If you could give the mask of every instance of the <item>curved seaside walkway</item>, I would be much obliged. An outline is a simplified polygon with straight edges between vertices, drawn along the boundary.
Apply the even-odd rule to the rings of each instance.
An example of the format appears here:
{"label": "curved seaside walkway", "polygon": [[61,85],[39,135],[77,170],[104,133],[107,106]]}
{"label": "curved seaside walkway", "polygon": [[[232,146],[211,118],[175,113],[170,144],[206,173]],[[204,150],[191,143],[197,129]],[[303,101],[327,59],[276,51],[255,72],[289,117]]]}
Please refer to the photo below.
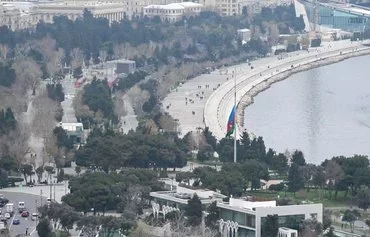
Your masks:
{"label": "curved seaside walkway", "polygon": [[[345,58],[356,55],[361,51],[366,51],[370,53],[369,48],[362,45],[362,42],[352,42],[348,41],[341,41],[326,43],[325,46],[315,49],[310,49],[310,51],[301,51],[283,59],[279,59],[275,58],[273,62],[256,67],[254,69],[246,68],[236,68],[236,101],[238,106],[244,96],[250,91],[256,87],[261,83],[266,81],[271,78],[296,69],[305,65],[310,65],[311,63],[320,62],[327,65],[333,58],[333,63],[341,57]],[[234,104],[234,80],[231,79],[219,87],[208,99],[205,105],[204,112],[204,120],[205,126],[208,126],[218,140],[224,137],[226,133],[226,126],[229,114]],[[243,118],[244,111],[239,108],[238,112],[237,121]],[[238,122],[237,131],[239,136],[242,129]],[[269,85],[265,85],[260,90],[266,89]],[[271,80],[270,85],[275,80]],[[276,80],[276,81],[281,80],[281,78]]]}

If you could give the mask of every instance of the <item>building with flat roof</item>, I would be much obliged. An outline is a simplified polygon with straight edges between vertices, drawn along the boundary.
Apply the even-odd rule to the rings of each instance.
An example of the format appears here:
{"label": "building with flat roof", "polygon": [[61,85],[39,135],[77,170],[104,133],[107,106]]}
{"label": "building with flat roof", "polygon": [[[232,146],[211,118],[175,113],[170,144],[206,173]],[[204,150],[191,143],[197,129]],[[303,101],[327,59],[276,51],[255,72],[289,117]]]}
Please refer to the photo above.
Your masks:
{"label": "building with flat roof", "polygon": [[289,205],[285,206],[277,206],[275,201],[267,201],[259,202],[251,201],[247,198],[236,199],[231,197],[229,202],[218,202],[217,205],[220,209],[220,230],[222,234],[233,234],[237,233],[237,237],[262,237],[261,230],[266,221],[266,217],[270,215],[277,215],[278,217],[279,226],[294,229],[298,229],[300,222],[306,219],[315,218],[318,222],[322,222],[322,218],[323,208],[322,204]]}
{"label": "building with flat roof", "polygon": [[64,129],[68,137],[73,139],[73,142],[78,144],[85,143],[84,129],[82,123],[64,123],[60,122],[60,126]]}
{"label": "building with flat roof", "polygon": [[163,22],[164,21],[175,22],[181,20],[183,16],[185,16],[196,15],[200,13],[203,7],[203,5],[197,3],[191,2],[182,2],[180,3],[173,3],[165,5],[150,5],[143,8],[144,14],[145,16],[150,17],[159,16]]}
{"label": "building with flat roof", "polygon": [[55,2],[39,3],[37,12],[40,16],[40,19],[48,23],[52,22],[54,16],[66,16],[71,20],[75,20],[80,17],[82,17],[85,9],[90,11],[94,17],[101,18],[106,18],[111,23],[115,21],[118,22],[124,18],[125,14],[124,15],[125,9],[123,4],[111,2],[84,1],[63,1],[61,2],[57,1]]}
{"label": "building with flat roof", "polygon": [[226,196],[214,191],[203,189],[192,189],[184,187],[178,186],[172,186],[176,190],[168,191],[151,192],[150,195],[155,203],[157,203],[161,206],[163,205],[177,208],[182,209],[186,206],[189,200],[196,194],[200,199],[202,204],[206,206],[210,204],[215,201],[218,202],[222,201]]}
{"label": "building with flat roof", "polygon": [[30,2],[0,2],[0,26],[4,25],[13,30],[19,30],[31,28],[35,27],[39,21],[39,17],[36,10],[37,10],[36,5]]}
{"label": "building with flat roof", "polygon": [[278,237],[298,237],[298,231],[296,230],[284,227],[280,227],[278,231]]}

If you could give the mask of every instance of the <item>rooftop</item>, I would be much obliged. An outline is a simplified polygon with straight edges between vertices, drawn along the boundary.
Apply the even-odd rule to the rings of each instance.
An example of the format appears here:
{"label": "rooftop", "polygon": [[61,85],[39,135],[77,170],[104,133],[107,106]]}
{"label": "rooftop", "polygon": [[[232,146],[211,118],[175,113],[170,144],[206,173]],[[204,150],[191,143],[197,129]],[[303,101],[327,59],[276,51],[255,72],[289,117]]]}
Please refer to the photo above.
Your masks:
{"label": "rooftop", "polygon": [[243,33],[250,32],[250,29],[245,28],[243,29],[238,29],[237,32]]}
{"label": "rooftop", "polygon": [[221,194],[217,192],[206,189],[192,189],[184,187],[182,187],[178,185],[179,183],[173,180],[167,179],[162,179],[161,181],[168,185],[171,185],[176,190],[170,191],[166,191],[152,192],[151,191],[150,196],[175,202],[185,204],[187,204],[187,201],[192,198],[194,194],[198,194],[197,195],[203,204],[209,204],[216,200],[220,201],[227,196]]}
{"label": "rooftop", "polygon": [[190,2],[184,2],[180,3],[173,3],[165,5],[150,5],[146,7],[143,8],[146,9],[155,9],[172,10],[183,10],[187,8],[194,7],[202,7],[203,5],[198,3]]}

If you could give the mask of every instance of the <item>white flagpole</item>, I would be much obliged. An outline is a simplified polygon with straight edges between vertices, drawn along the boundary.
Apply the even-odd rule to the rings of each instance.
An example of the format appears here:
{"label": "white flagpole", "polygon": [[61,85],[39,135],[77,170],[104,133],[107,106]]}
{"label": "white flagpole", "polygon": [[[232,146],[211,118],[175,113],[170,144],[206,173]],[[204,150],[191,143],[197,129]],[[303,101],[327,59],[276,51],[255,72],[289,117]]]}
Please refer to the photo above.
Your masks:
{"label": "white flagpole", "polygon": [[237,151],[236,134],[237,134],[236,131],[236,114],[237,116],[236,111],[237,113],[236,106],[236,66],[234,69],[234,109],[235,109],[233,125],[234,127],[234,163],[237,163]]}

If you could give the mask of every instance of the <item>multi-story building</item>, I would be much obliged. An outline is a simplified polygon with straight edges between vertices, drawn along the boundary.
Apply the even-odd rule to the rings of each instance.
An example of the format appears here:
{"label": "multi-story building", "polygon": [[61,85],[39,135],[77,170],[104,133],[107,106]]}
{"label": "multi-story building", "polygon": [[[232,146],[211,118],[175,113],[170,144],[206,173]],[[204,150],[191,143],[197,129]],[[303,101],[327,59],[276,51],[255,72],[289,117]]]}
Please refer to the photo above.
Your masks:
{"label": "multi-story building", "polygon": [[293,0],[202,0],[198,1],[207,9],[212,10],[219,12],[223,16],[227,16],[238,15],[242,14],[243,7],[246,7],[254,14],[260,13],[263,7],[275,7],[281,5],[288,5],[292,4]]}
{"label": "multi-story building", "polygon": [[123,4],[125,11],[126,16],[131,19],[133,17],[142,17],[144,14],[144,7],[146,7],[150,5],[164,5],[174,3],[181,2],[181,0],[122,0],[114,0],[115,2],[119,2]]}
{"label": "multi-story building", "polygon": [[237,237],[261,237],[261,230],[264,225],[267,216],[272,215],[278,215],[278,222],[280,227],[286,227],[293,228],[289,225],[293,223],[297,224],[304,220],[313,218],[322,223],[322,218],[323,208],[322,204],[289,205],[285,206],[277,206],[275,201],[265,201],[261,202],[249,201],[245,199],[237,199],[231,197],[228,203],[222,202],[218,202],[217,205],[220,209],[220,230],[223,234],[226,232],[231,235],[237,233]]}
{"label": "multi-story building", "polygon": [[37,14],[35,4],[28,2],[0,2],[0,26],[4,25],[13,30],[20,30],[24,29],[31,28],[37,25],[39,18]]}
{"label": "multi-story building", "polygon": [[83,15],[84,10],[86,9],[90,11],[94,17],[100,17],[108,19],[110,23],[116,21],[118,22],[125,17],[125,9],[123,5],[119,3],[105,2],[74,1],[64,1],[62,2],[54,2],[42,3],[38,4],[37,12],[39,15],[41,20],[48,23],[52,22],[54,16],[66,16],[71,20],[75,20]]}
{"label": "multi-story building", "polygon": [[173,3],[165,5],[150,5],[146,7],[144,7],[144,15],[150,17],[159,16],[163,22],[164,21],[175,22],[182,19],[183,16],[194,15],[196,15],[200,13],[203,7],[202,5],[197,3],[191,2],[183,2],[181,3]]}
{"label": "multi-story building", "polygon": [[110,23],[116,21],[118,22],[123,19],[126,15],[127,8],[122,3],[114,2],[80,1],[61,1],[39,2],[17,2],[13,1],[9,2],[4,1],[0,3],[0,25],[5,25],[14,30],[26,29],[35,27],[40,20],[41,20],[47,23],[52,23],[54,16],[66,16],[71,20],[75,20],[80,17],[82,17],[85,9],[89,10],[94,17],[100,17],[108,19]]}
{"label": "multi-story building", "polygon": [[309,219],[315,219],[322,224],[323,214],[323,204],[310,204],[296,205],[278,206],[275,200],[269,201],[253,201],[253,198],[248,197],[244,198],[236,198],[230,197],[228,202],[224,202],[226,196],[210,190],[194,189],[183,187],[173,180],[164,179],[165,186],[172,191],[151,192],[150,195],[153,199],[152,205],[153,209],[153,213],[156,217],[160,214],[165,215],[171,211],[185,209],[189,199],[196,193],[204,207],[215,201],[220,212],[219,221],[219,230],[222,236],[255,237],[262,237],[261,232],[262,227],[265,225],[267,217],[277,215],[279,227],[285,227],[280,229],[281,236],[287,236],[292,237],[298,228],[300,223],[304,220]]}

